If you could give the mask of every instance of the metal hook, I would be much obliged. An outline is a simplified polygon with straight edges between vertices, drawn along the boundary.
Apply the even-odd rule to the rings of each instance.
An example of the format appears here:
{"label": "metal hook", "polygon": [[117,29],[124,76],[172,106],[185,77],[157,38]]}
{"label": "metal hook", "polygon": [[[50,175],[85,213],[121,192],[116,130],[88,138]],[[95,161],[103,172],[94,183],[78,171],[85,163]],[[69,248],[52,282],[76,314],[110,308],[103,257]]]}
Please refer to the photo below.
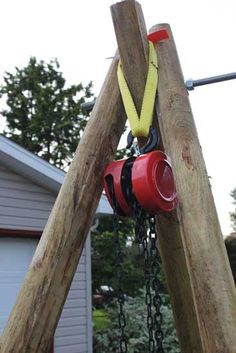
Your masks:
{"label": "metal hook", "polygon": [[[148,140],[145,146],[141,147],[139,151],[141,155],[152,151],[157,145],[159,141],[156,129],[154,128],[150,128],[148,138]],[[132,135],[132,131],[130,131],[127,137],[127,144],[126,148],[130,149],[132,145],[134,140],[134,136]]]}
{"label": "metal hook", "polygon": [[127,143],[126,148],[129,149],[130,149],[132,145],[134,140],[134,136],[132,135],[132,131],[130,131],[127,136]]}

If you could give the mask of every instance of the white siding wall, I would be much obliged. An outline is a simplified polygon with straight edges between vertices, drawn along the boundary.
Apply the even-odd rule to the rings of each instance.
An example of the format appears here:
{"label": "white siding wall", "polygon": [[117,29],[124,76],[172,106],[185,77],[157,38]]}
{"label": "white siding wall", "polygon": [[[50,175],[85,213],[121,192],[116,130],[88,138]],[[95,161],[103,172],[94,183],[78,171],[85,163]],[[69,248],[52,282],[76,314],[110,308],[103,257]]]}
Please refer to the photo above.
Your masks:
{"label": "white siding wall", "polygon": [[52,207],[54,203],[56,196],[44,189],[34,184],[22,177],[8,170],[0,165],[0,228],[15,229],[38,230],[42,230],[45,225]]}
{"label": "white siding wall", "polygon": [[[74,278],[56,331],[54,343],[54,353],[92,353],[91,313],[91,277],[90,273],[91,269],[90,258],[90,239],[88,238],[87,242]],[[56,197],[57,196],[32,183],[21,176],[7,169],[0,164],[0,229],[43,230]]]}
{"label": "white siding wall", "polygon": [[86,266],[88,269],[88,261],[90,261],[89,250],[90,244],[90,238],[88,238],[86,246],[83,252],[83,255],[74,277],[72,285],[65,304],[55,335],[54,345],[55,349],[55,353],[91,353],[92,351],[91,313],[91,292],[90,285],[91,283],[86,274]]}

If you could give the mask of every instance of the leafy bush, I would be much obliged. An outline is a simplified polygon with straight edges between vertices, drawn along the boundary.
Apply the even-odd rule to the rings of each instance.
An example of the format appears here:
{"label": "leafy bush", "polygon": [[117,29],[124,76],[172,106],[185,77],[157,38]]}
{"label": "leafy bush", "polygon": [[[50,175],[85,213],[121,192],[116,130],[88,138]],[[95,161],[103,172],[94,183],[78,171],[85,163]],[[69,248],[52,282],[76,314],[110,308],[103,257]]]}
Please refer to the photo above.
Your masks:
{"label": "leafy bush", "polygon": [[104,309],[94,309],[93,312],[93,327],[94,331],[100,331],[108,329],[110,323],[110,319],[107,313]]}
{"label": "leafy bush", "polygon": [[[144,291],[141,291],[139,296],[132,298],[128,297],[125,304],[126,326],[125,330],[128,343],[128,353],[141,353],[148,352],[148,333],[146,325],[146,314],[145,295]],[[94,353],[99,353],[103,352],[110,353],[119,353],[119,339],[120,333],[118,328],[117,317],[118,310],[116,305],[114,303],[106,308],[107,313],[110,319],[110,324],[109,328],[105,330],[95,331],[94,336]],[[163,303],[162,309],[163,321],[162,329],[164,334],[164,340],[163,345],[166,353],[180,353],[179,346],[174,326],[172,312],[167,295],[162,295]]]}

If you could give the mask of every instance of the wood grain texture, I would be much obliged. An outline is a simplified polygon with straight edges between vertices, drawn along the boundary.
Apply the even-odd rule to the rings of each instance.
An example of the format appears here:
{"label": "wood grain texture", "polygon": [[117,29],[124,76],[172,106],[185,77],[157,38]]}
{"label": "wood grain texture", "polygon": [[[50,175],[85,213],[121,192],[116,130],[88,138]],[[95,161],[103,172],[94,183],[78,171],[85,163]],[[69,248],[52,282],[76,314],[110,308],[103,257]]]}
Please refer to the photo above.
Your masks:
{"label": "wood grain texture", "polygon": [[[159,123],[164,146],[167,153],[171,158],[179,202],[178,212],[168,217],[162,214],[160,223],[162,229],[161,240],[163,254],[167,271],[168,281],[172,296],[172,301],[174,305],[177,327],[181,335],[182,352],[227,353],[236,353],[236,293],[232,276],[217,215],[199,140],[190,105],[173,37],[169,25],[163,24],[152,28],[151,32],[165,27],[169,33],[170,39],[159,42],[156,46],[159,62]],[[193,347],[191,351],[188,346],[194,338],[190,331],[188,338],[183,336],[186,328],[185,319],[191,320],[190,314],[197,318],[199,330],[195,331],[201,341],[202,349],[198,350]],[[167,235],[167,230],[171,230],[171,226],[176,228],[172,237]],[[188,300],[190,289],[192,292],[194,307]],[[169,241],[169,247],[165,243]],[[177,309],[177,305],[183,306]],[[190,311],[186,312],[189,306]],[[182,316],[182,307],[184,312]],[[182,270],[178,267],[182,266]]]}
{"label": "wood grain texture", "polygon": [[140,114],[143,97],[145,86],[148,67],[148,51],[147,34],[145,22],[140,4],[133,0],[126,0],[111,6],[111,12],[118,45],[120,58],[122,63],[124,75],[128,85],[136,107],[138,114]]}
{"label": "wood grain texture", "polygon": [[[118,45],[120,58],[122,65],[125,78],[138,113],[140,115],[148,68],[148,51],[147,32],[143,13],[140,4],[133,0],[125,0],[111,6],[111,12]],[[142,146],[146,143],[147,139],[143,137],[138,137],[139,146]]]}
{"label": "wood grain texture", "polygon": [[111,66],[80,143],[75,154],[74,158],[56,201],[25,279],[24,283],[11,314],[1,339],[1,353],[43,353],[48,352],[54,332],[82,252],[83,247],[100,198],[103,186],[102,176],[104,168],[113,157],[125,124],[125,118],[117,82],[117,61],[113,60]]}
{"label": "wood grain texture", "polygon": [[186,256],[182,242],[179,221],[176,210],[168,214],[160,213],[157,218],[157,224],[159,241],[162,261],[166,275],[167,283],[175,321],[175,325],[182,353],[203,353],[205,352],[203,348],[197,312],[194,301],[194,295],[192,289],[190,274]]}

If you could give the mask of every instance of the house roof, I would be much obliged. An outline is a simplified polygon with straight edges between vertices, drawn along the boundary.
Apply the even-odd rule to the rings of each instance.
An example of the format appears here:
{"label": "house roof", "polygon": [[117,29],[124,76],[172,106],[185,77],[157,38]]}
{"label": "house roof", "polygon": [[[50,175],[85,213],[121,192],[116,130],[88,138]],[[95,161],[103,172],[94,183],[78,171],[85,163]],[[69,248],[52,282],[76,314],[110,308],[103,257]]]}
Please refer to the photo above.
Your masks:
{"label": "house roof", "polygon": [[[21,175],[35,183],[47,189],[57,195],[62,184],[66,174],[65,172],[57,168],[39,157],[28,151],[4,136],[0,135],[0,161],[7,167],[13,171]],[[96,212],[97,215],[107,214],[111,214],[112,210],[105,196],[106,195],[102,195]]]}

